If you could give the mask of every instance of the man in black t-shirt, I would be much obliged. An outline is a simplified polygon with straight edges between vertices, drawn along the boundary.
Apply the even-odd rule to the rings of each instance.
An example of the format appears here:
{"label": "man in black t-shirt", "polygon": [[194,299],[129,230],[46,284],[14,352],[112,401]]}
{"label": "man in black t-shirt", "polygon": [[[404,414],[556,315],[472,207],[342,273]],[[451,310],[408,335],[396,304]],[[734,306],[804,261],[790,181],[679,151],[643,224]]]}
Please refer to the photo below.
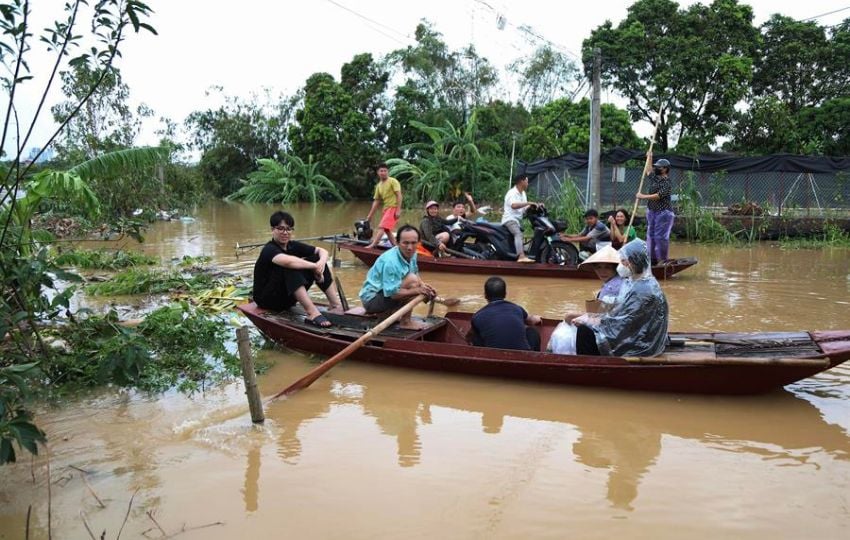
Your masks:
{"label": "man in black t-shirt", "polygon": [[488,304],[473,315],[471,322],[471,336],[473,345],[494,348],[539,351],[541,338],[538,330],[529,325],[538,325],[543,322],[538,315],[530,315],[521,307],[504,299],[506,295],[506,283],[501,277],[490,277],[485,284],[485,294]]}
{"label": "man in black t-shirt", "polygon": [[306,322],[324,328],[331,326],[330,322],[314,305],[307,292],[311,285],[315,282],[328,298],[331,312],[342,313],[341,302],[337,291],[332,285],[333,279],[327,265],[328,253],[325,249],[311,246],[291,239],[294,229],[294,218],[288,213],[279,211],[271,215],[270,222],[273,238],[263,248],[254,266],[253,300],[261,308],[276,311],[288,309],[299,302],[307,313]]}

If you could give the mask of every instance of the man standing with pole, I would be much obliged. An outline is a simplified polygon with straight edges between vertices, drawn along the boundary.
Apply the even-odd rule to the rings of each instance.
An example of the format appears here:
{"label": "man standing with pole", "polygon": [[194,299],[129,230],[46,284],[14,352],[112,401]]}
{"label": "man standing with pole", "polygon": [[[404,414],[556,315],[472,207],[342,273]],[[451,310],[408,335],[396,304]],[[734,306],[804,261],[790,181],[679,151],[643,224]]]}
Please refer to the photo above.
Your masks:
{"label": "man standing with pole", "polygon": [[[636,194],[636,198],[647,200],[647,249],[650,255],[652,265],[663,263],[668,259],[669,239],[675,216],[672,209],[671,194],[672,188],[669,176],[670,162],[663,158],[656,161],[653,165],[653,173],[648,176],[649,184],[649,193],[645,194],[640,192]],[[651,152],[648,158],[651,162]]]}

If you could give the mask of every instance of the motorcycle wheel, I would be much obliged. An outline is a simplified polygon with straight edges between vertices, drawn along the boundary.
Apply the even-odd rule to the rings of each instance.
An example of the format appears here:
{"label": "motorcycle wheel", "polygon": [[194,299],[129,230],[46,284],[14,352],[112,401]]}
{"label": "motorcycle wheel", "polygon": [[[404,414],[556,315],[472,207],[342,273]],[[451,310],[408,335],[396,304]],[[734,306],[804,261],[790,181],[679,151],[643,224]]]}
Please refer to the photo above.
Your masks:
{"label": "motorcycle wheel", "polygon": [[579,255],[578,249],[573,244],[559,241],[554,241],[549,244],[544,245],[542,252],[541,261],[545,263],[556,264],[562,266],[574,266],[578,265]]}

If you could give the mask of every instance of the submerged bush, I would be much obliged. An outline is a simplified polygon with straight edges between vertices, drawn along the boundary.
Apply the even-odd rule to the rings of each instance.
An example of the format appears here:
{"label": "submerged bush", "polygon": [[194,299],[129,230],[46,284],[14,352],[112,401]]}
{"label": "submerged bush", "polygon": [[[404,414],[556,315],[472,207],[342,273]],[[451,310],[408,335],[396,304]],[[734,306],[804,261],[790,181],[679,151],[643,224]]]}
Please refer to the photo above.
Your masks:
{"label": "submerged bush", "polygon": [[111,276],[109,281],[90,284],[84,288],[87,293],[97,296],[148,294],[193,290],[209,287],[213,284],[214,279],[211,275],[204,273],[199,273],[188,277],[177,271],[167,271],[132,268]]}
{"label": "submerged bush", "polygon": [[142,253],[122,250],[83,250],[73,249],[59,253],[55,259],[55,263],[60,266],[69,266],[84,269],[103,269],[114,270],[144,265],[152,265],[158,262],[157,258]]}
{"label": "submerged bush", "polygon": [[114,310],[103,316],[91,316],[80,318],[58,330],[55,337],[64,341],[62,350],[58,350],[50,361],[43,363],[42,367],[51,388],[96,386],[108,383],[151,391],[163,390],[174,386],[183,391],[194,391],[208,384],[238,374],[239,366],[237,358],[227,350],[228,328],[219,318],[210,316],[184,302],[167,305],[152,312],[136,328],[122,327]]}

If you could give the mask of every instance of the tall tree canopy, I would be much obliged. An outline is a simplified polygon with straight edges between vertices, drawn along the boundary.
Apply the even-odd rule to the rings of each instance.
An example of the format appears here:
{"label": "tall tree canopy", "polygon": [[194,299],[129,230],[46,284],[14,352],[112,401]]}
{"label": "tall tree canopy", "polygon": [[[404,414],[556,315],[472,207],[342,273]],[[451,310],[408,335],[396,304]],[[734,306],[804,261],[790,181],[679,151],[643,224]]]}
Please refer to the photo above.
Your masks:
{"label": "tall tree canopy", "polygon": [[578,87],[583,78],[576,64],[563,53],[547,45],[538,48],[529,56],[518,59],[509,65],[508,69],[517,75],[520,88],[520,100],[527,109],[531,109],[544,105],[573,91]]}
{"label": "tall tree canopy", "polygon": [[602,54],[602,79],[629,99],[628,109],[633,120],[655,121],[658,109],[663,107],[657,140],[661,150],[667,150],[675,142],[679,151],[691,151],[704,148],[714,143],[717,138],[730,132],[736,104],[746,95],[752,75],[753,59],[759,40],[758,30],[752,25],[753,9],[734,0],[715,0],[709,5],[694,4],[683,10],[673,0],[638,0],[629,8],[627,17],[616,27],[609,21],[592,31],[591,36],[583,42],[583,59],[589,76],[593,48],[600,47]]}
{"label": "tall tree canopy", "polygon": [[[589,147],[590,102],[585,98],[578,102],[572,102],[566,97],[549,103],[532,111],[532,122],[523,134],[522,155],[523,159],[530,160],[547,157],[552,157],[569,152],[587,152]],[[627,111],[618,108],[612,104],[601,104],[601,146],[606,149],[618,146],[634,148],[641,146],[641,141],[632,129]]]}

